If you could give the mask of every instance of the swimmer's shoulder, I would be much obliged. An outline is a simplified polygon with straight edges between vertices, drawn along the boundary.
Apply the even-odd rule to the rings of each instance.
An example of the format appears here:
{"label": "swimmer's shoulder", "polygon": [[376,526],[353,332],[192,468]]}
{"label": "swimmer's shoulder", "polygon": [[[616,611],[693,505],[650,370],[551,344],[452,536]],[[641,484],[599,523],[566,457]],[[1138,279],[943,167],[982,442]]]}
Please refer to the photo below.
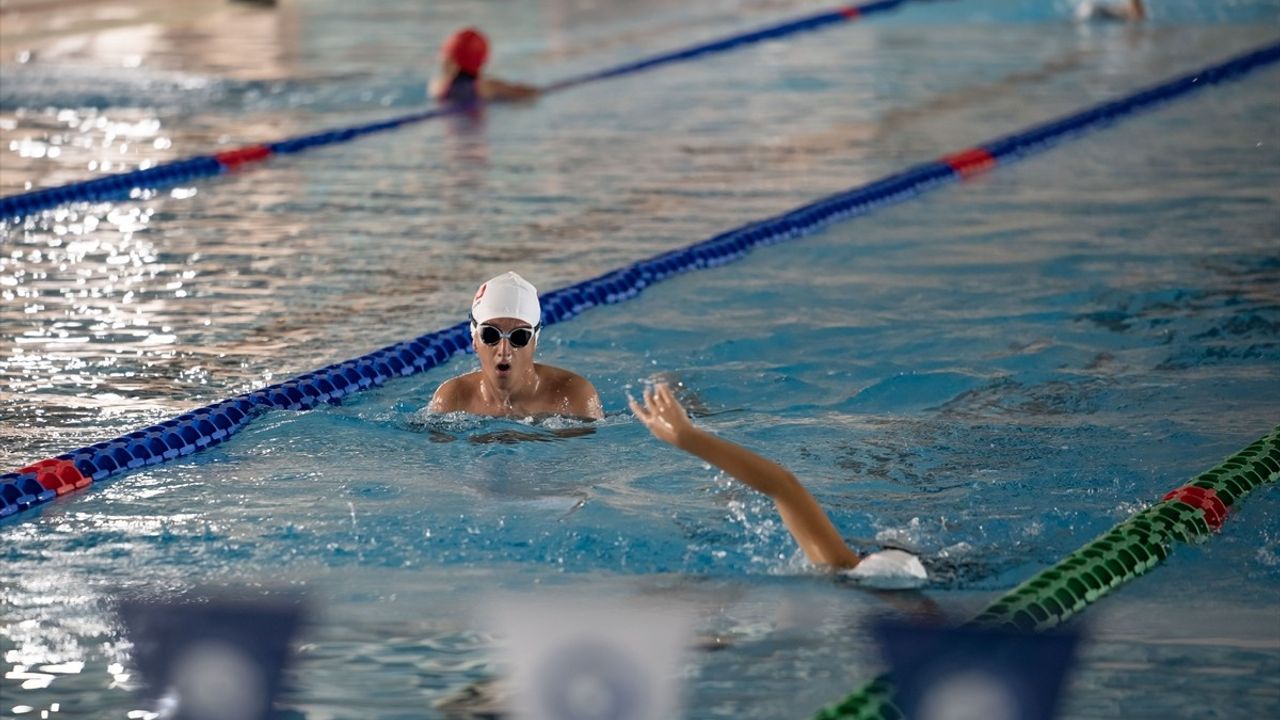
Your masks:
{"label": "swimmer's shoulder", "polygon": [[587,379],[569,370],[541,363],[536,363],[535,368],[542,382],[548,387],[558,390],[563,390],[572,386],[585,386],[594,388]]}
{"label": "swimmer's shoulder", "polygon": [[468,410],[477,391],[480,376],[479,372],[470,372],[450,379],[441,384],[434,394],[428,408],[431,412],[442,413]]}
{"label": "swimmer's shoulder", "polygon": [[538,363],[537,369],[549,392],[564,398],[569,413],[577,416],[596,419],[603,418],[602,404],[594,385],[584,377],[566,369]]}

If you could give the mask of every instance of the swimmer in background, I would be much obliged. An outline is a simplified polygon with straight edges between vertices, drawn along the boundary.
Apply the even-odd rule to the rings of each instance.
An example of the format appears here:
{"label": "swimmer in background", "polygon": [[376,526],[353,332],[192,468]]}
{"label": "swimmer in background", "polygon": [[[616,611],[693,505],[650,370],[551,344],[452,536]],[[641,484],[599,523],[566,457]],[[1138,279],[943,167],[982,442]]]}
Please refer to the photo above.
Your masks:
{"label": "swimmer in background", "polygon": [[668,385],[660,384],[644,391],[644,406],[628,397],[632,411],[646,426],[654,436],[719,468],[744,484],[768,496],[774,503],[784,523],[811,563],[839,570],[852,570],[854,576],[892,578],[901,582],[903,587],[919,585],[927,579],[927,573],[917,557],[900,550],[885,550],[863,557],[847,545],[819,504],[794,475],[779,465],[743,447],[696,428]]}
{"label": "swimmer in background", "polygon": [[520,418],[556,415],[595,420],[603,418],[602,404],[594,387],[588,380],[570,371],[534,362],[541,325],[541,311],[536,288],[514,272],[507,272],[481,285],[474,297],[470,317],[473,342],[481,369],[447,380],[437,389],[428,408],[431,413],[465,412],[477,415]]}
{"label": "swimmer in background", "polygon": [[482,75],[481,71],[488,57],[488,42],[484,35],[474,28],[465,28],[447,38],[441,48],[440,67],[428,86],[429,95],[438,102],[471,103],[479,101],[501,101],[530,99],[540,94],[540,89],[533,86],[511,83]]}
{"label": "swimmer in background", "polygon": [[1146,18],[1145,7],[1142,0],[1122,0],[1118,2],[1098,2],[1094,0],[1084,0],[1076,6],[1076,19],[1082,22],[1091,20],[1137,22]]}

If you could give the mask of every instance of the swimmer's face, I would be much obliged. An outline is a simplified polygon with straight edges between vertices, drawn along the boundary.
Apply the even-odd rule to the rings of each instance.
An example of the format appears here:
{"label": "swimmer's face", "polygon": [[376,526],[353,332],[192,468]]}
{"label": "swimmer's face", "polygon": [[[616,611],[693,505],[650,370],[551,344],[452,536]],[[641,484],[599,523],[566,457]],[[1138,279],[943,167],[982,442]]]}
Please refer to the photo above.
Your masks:
{"label": "swimmer's face", "polygon": [[512,318],[496,318],[473,328],[472,339],[485,379],[497,386],[506,389],[512,389],[532,376],[537,339],[535,334],[524,347],[516,347],[508,337],[500,337],[496,343],[491,345],[484,342],[484,324],[496,328],[503,334],[507,334],[519,328],[532,329],[527,322]]}

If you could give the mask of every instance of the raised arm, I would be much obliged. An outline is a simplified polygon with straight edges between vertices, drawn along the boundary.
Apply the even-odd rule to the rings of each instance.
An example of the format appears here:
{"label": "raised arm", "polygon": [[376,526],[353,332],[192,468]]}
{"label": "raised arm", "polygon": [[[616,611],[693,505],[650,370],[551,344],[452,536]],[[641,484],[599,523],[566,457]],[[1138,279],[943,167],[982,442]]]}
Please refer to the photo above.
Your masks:
{"label": "raised arm", "polygon": [[632,411],[656,437],[678,448],[695,455],[723,470],[748,486],[770,497],[774,502],[784,523],[811,562],[843,569],[854,567],[861,558],[843,540],[819,504],[791,473],[779,465],[743,447],[717,437],[694,426],[668,386],[661,384],[652,389],[645,389],[643,406],[629,398]]}

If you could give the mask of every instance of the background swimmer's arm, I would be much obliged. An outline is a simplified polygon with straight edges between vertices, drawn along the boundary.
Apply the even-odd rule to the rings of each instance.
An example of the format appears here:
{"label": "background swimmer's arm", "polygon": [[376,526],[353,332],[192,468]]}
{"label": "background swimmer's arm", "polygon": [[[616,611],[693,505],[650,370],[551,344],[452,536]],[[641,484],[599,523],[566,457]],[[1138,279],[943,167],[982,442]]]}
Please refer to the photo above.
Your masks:
{"label": "background swimmer's arm", "polygon": [[643,408],[633,399],[629,399],[632,410],[655,436],[720,468],[748,486],[769,496],[774,502],[786,526],[811,562],[838,568],[852,568],[861,559],[842,539],[819,504],[791,473],[779,465],[740,446],[696,428],[668,386],[659,384],[654,390],[645,389]]}
{"label": "background swimmer's arm", "polygon": [[481,77],[478,81],[480,96],[487,100],[521,100],[534,98],[541,93],[540,88],[533,86],[507,82],[493,78]]}

